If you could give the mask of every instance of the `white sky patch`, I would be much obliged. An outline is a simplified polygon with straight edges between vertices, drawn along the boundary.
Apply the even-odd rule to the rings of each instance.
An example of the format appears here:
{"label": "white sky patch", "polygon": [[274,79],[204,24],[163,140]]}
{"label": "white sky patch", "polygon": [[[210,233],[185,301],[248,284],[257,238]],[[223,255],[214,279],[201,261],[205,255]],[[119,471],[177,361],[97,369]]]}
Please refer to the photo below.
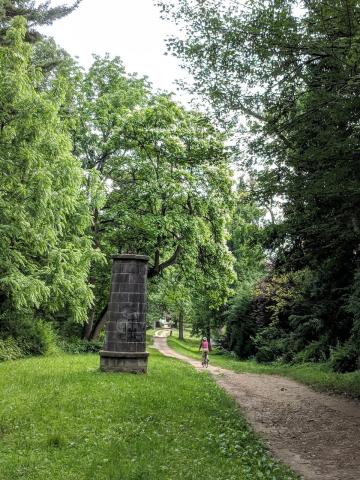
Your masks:
{"label": "white sky patch", "polygon": [[[147,75],[156,89],[161,89],[170,92],[176,92],[175,80],[187,76],[179,66],[178,60],[170,55],[165,55],[166,49],[165,38],[177,34],[176,25],[161,20],[159,9],[154,5],[152,0],[83,0],[77,10],[60,20],[55,21],[53,25],[41,28],[42,33],[53,37],[58,44],[74,57],[78,57],[79,63],[87,69],[92,63],[92,53],[103,55],[108,52],[112,57],[117,56],[121,57],[128,72],[137,72],[140,76]],[[188,95],[178,92],[175,98],[183,103],[188,103]],[[53,0],[50,5],[71,4],[71,0]],[[37,0],[37,4],[44,2]]]}

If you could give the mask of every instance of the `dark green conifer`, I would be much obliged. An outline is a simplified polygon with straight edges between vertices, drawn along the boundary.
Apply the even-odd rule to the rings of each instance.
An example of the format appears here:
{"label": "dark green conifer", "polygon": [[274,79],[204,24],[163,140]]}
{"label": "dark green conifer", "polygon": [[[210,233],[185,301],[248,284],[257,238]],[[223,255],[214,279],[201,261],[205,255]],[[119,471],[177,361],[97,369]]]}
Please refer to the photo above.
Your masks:
{"label": "dark green conifer", "polygon": [[48,0],[38,5],[37,6],[34,0],[0,0],[0,43],[3,43],[5,40],[4,36],[9,27],[11,22],[14,17],[21,16],[27,20],[28,28],[26,40],[32,43],[43,37],[37,30],[37,26],[50,25],[55,21],[71,13],[77,8],[81,1],[82,0],[77,0],[70,5],[51,6],[51,1]]}

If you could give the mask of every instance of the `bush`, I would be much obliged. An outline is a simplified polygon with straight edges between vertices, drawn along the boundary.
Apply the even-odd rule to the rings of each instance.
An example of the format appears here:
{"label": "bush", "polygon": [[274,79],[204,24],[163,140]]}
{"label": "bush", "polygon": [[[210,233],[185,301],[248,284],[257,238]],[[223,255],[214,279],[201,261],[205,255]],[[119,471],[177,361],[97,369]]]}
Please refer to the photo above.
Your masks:
{"label": "bush", "polygon": [[38,320],[26,329],[24,337],[21,340],[21,344],[25,352],[29,355],[50,355],[58,352],[57,341],[56,335],[52,328],[50,324],[42,320]]}
{"label": "bush", "polygon": [[352,372],[360,368],[360,354],[355,345],[350,341],[346,343],[337,347],[332,353],[331,357],[330,364],[333,370],[340,373]]}
{"label": "bush", "polygon": [[15,360],[24,357],[25,355],[22,349],[12,337],[9,337],[5,339],[0,339],[0,361],[13,360]]}
{"label": "bush", "polygon": [[257,362],[262,363],[269,363],[275,361],[278,357],[277,352],[273,350],[270,346],[262,346],[256,353],[255,357]]}
{"label": "bush", "polygon": [[0,317],[0,337],[3,341],[12,338],[23,352],[23,355],[45,355],[54,353],[58,350],[57,345],[57,338],[51,324],[41,319],[35,319],[31,316],[19,315],[11,314],[13,315],[4,315]]}
{"label": "bush", "polygon": [[67,341],[62,341],[60,344],[60,348],[66,353],[76,354],[89,353],[98,353],[102,349],[103,345],[103,341],[92,341],[84,340],[77,338],[73,338]]}
{"label": "bush", "polygon": [[281,329],[279,329],[277,325],[272,324],[262,328],[258,332],[254,339],[257,350],[255,357],[258,362],[263,363],[267,363],[281,359],[282,359],[287,351],[288,343],[288,338]]}
{"label": "bush", "polygon": [[294,357],[294,362],[297,363],[322,362],[328,361],[330,351],[329,346],[329,339],[326,337],[321,337],[319,341],[314,341],[309,344],[301,351],[297,353]]}

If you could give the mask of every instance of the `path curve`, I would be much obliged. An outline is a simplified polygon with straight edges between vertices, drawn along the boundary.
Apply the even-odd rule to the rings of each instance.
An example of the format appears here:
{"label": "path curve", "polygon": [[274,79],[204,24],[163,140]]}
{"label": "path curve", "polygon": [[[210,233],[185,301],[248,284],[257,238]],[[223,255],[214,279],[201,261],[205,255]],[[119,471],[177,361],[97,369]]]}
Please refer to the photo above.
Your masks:
{"label": "path curve", "polygon": [[338,396],[331,396],[316,392],[304,385],[280,376],[242,373],[237,373],[218,367],[211,366],[207,369],[203,369],[198,361],[177,353],[168,346],[165,332],[160,336],[154,336],[154,346],[164,355],[187,362],[200,371],[208,371],[214,378],[217,384],[233,397],[240,406],[247,419],[256,432],[260,433],[265,440],[270,451],[278,458],[307,480],[360,480],[360,403]]}

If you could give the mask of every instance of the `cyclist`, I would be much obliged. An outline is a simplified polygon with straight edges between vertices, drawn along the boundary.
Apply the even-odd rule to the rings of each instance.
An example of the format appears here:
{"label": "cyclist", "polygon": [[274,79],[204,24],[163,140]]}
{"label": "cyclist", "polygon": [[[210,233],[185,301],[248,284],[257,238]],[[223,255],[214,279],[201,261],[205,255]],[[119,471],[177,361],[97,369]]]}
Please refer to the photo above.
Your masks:
{"label": "cyclist", "polygon": [[199,350],[200,351],[201,349],[202,353],[202,365],[205,366],[203,365],[207,366],[208,364],[208,363],[209,343],[207,339],[207,337],[203,337],[200,343]]}

